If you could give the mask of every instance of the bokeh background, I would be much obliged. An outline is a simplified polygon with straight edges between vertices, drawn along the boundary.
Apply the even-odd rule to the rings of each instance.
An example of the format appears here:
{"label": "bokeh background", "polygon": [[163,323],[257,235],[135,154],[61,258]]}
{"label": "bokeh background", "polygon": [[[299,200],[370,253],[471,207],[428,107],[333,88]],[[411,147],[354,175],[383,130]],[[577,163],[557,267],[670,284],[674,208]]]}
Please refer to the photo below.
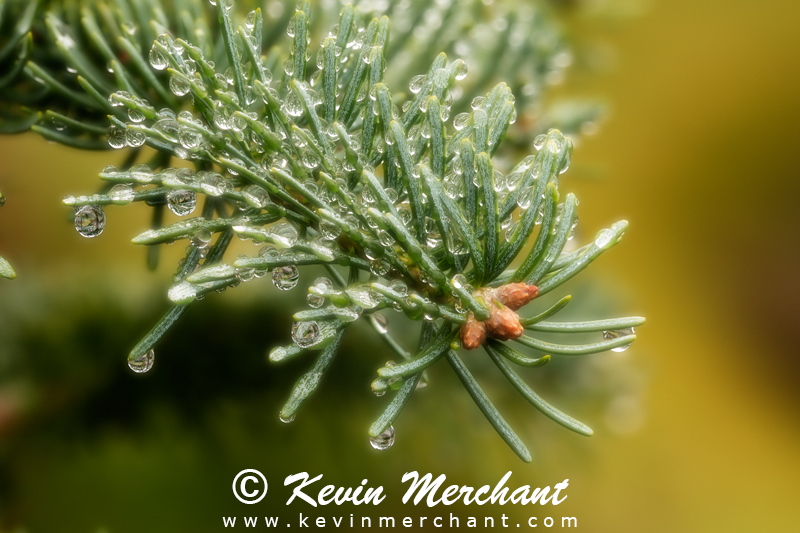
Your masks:
{"label": "bokeh background", "polygon": [[[797,531],[796,499],[800,491],[800,443],[797,333],[800,329],[798,178],[800,51],[797,27],[800,4],[787,0],[621,1],[595,1],[578,15],[564,8],[560,21],[589,65],[573,71],[554,99],[577,95],[602,98],[609,110],[597,134],[580,137],[562,187],[581,198],[579,241],[622,217],[632,223],[622,243],[559,292],[573,294],[576,317],[643,314],[649,319],[631,350],[554,363],[526,375],[543,395],[596,430],[588,440],[546,421],[502,382],[502,377],[476,352],[465,360],[535,454],[533,464],[522,464],[494,433],[443,362],[432,369],[432,385],[418,392],[396,425],[397,443],[386,453],[370,449],[365,430],[384,404],[368,390],[376,368],[389,358],[366,327],[351,333],[330,376],[292,424],[280,424],[276,413],[308,359],[280,367],[266,363],[266,349],[289,338],[289,312],[302,306],[302,289],[280,294],[266,279],[195,305],[158,350],[155,368],[145,376],[133,375],[124,364],[126,351],[165,309],[165,287],[180,250],[165,249],[161,269],[147,272],[143,251],[128,243],[149,221],[141,207],[109,208],[106,232],[92,241],[77,236],[59,200],[65,195],[92,190],[109,154],[74,153],[31,135],[0,138],[0,185],[9,202],[0,210],[0,249],[21,275],[0,289],[0,531],[221,531],[221,516],[279,515],[293,517],[306,506],[283,506],[282,478],[299,471],[325,475],[322,481],[352,487],[366,478],[390,492],[380,515],[500,515],[500,508],[421,509],[399,505],[404,471],[447,473],[449,483],[490,485],[512,469],[511,485],[550,485],[569,477],[568,499],[557,508],[502,509],[512,517],[575,516],[582,531],[722,532]],[[259,468],[271,482],[269,498],[252,509],[232,499],[230,481],[241,468]],[[379,514],[347,506],[321,512],[324,516]]]}

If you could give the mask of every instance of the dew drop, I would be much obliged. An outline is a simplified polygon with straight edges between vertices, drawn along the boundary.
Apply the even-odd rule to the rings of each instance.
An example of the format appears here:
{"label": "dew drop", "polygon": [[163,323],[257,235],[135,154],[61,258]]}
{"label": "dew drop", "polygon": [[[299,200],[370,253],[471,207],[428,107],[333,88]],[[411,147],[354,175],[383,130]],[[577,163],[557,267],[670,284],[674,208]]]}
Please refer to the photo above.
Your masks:
{"label": "dew drop", "polygon": [[129,357],[128,361],[128,365],[130,369],[137,373],[143,373],[149,371],[153,367],[154,361],[154,350],[152,349],[147,352],[136,357]]}
{"label": "dew drop", "polygon": [[92,238],[98,236],[103,232],[105,225],[105,217],[103,207],[99,205],[88,205],[80,208],[75,212],[74,222],[76,229],[81,236],[88,238]]}
{"label": "dew drop", "polygon": [[[612,340],[621,337],[635,334],[635,327],[618,330],[613,330],[603,331],[603,338],[606,340]],[[613,352],[623,352],[627,350],[632,344],[627,344],[612,349]]]}
{"label": "dew drop", "polygon": [[308,348],[320,342],[321,338],[319,325],[314,321],[301,321],[294,324],[292,328],[291,335],[294,342],[301,348]]}
{"label": "dew drop", "polygon": [[392,425],[382,433],[376,437],[370,437],[370,443],[373,448],[380,451],[386,450],[390,448],[394,443],[395,439],[395,431]]}
{"label": "dew drop", "polygon": [[126,140],[125,129],[119,127],[115,125],[113,125],[108,128],[107,133],[107,140],[110,146],[117,149],[123,148],[127,145]]}
{"label": "dew drop", "polygon": [[210,242],[212,237],[212,233],[208,229],[202,228],[197,231],[190,237],[190,241],[192,245],[199,249],[203,249],[209,247]]}
{"label": "dew drop", "polygon": [[456,289],[462,289],[468,286],[468,282],[466,277],[462,274],[458,274],[452,278],[452,284]]}
{"label": "dew drop", "polygon": [[454,117],[453,124],[454,127],[457,131],[462,129],[468,124],[470,115],[469,113],[460,113]]}
{"label": "dew drop", "polygon": [[384,276],[388,273],[389,269],[389,265],[384,261],[377,259],[370,262],[370,272],[377,276]]}
{"label": "dew drop", "polygon": [[462,80],[467,76],[468,72],[468,67],[466,63],[462,61],[455,75],[455,79],[458,80]]}
{"label": "dew drop", "polygon": [[412,78],[409,85],[409,89],[412,93],[417,94],[421,89],[425,80],[426,75],[417,75]]}
{"label": "dew drop", "polygon": [[194,191],[184,190],[173,190],[167,196],[167,203],[170,210],[175,214],[179,216],[185,216],[193,212],[196,206],[197,200],[197,196]]}
{"label": "dew drop", "polygon": [[200,145],[201,139],[201,135],[195,131],[189,128],[181,126],[179,134],[179,141],[183,147],[189,150],[196,148]]}
{"label": "dew drop", "polygon": [[375,313],[370,316],[370,320],[377,331],[383,334],[388,333],[388,321],[386,317],[380,313]]}
{"label": "dew drop", "polygon": [[170,77],[169,84],[170,90],[177,96],[184,96],[190,91],[191,85],[186,81],[182,78],[174,75]]}
{"label": "dew drop", "polygon": [[139,123],[145,120],[145,116],[141,110],[134,108],[128,108],[128,117],[132,122]]}
{"label": "dew drop", "polygon": [[325,220],[320,222],[319,228],[323,239],[330,240],[334,240],[340,236],[341,230],[339,226],[332,222]]}
{"label": "dew drop", "polygon": [[280,414],[279,417],[280,421],[284,423],[290,423],[295,420],[295,416],[294,414],[287,418],[282,415],[284,414]]}
{"label": "dew drop", "polygon": [[207,194],[211,196],[221,196],[227,188],[227,184],[224,177],[218,173],[214,172],[205,172],[200,177],[200,188]]}
{"label": "dew drop", "polygon": [[266,190],[257,185],[250,185],[244,188],[243,188],[241,192],[247,203],[254,207],[263,208],[270,203],[270,199]]}
{"label": "dew drop", "polygon": [[143,145],[146,139],[146,135],[142,132],[136,131],[128,128],[125,132],[125,143],[129,146],[134,147],[138,147]]}
{"label": "dew drop", "polygon": [[167,64],[167,60],[163,53],[154,45],[150,50],[149,59],[151,66],[157,70],[162,70],[166,68]]}
{"label": "dew drop", "polygon": [[293,288],[297,285],[299,277],[299,271],[295,265],[287,265],[274,268],[272,275],[272,280],[274,285],[281,290],[289,290]]}
{"label": "dew drop", "polygon": [[133,200],[134,196],[132,188],[129,184],[124,184],[120,183],[113,186],[107,194],[114,204],[119,205],[125,205],[129,203]]}
{"label": "dew drop", "polygon": [[145,184],[150,184],[153,180],[153,176],[152,171],[148,165],[144,164],[140,164],[135,166],[130,169],[130,174],[133,179],[140,183]]}
{"label": "dew drop", "polygon": [[291,247],[297,242],[298,234],[296,229],[291,224],[283,222],[283,223],[276,224],[270,228],[269,233],[270,237],[274,239],[279,243],[286,247]]}

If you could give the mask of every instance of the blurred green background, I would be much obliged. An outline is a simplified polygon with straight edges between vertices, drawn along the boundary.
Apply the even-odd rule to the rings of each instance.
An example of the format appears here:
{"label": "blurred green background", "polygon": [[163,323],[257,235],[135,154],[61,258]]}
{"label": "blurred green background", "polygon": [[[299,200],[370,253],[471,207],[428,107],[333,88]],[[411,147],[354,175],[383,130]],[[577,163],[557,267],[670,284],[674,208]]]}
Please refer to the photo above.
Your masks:
{"label": "blurred green background", "polygon": [[[467,364],[535,454],[534,463],[523,465],[494,433],[443,362],[432,370],[432,385],[418,392],[398,422],[396,445],[385,453],[370,449],[365,430],[388,398],[376,399],[368,389],[376,369],[389,358],[366,327],[351,333],[328,379],[291,425],[280,424],[277,413],[297,376],[311,363],[304,359],[281,367],[265,362],[267,348],[289,338],[290,310],[302,307],[302,288],[280,294],[266,279],[195,304],[158,350],[155,368],[145,376],[132,375],[123,362],[128,349],[165,309],[165,287],[181,250],[165,249],[158,273],[146,272],[143,251],[127,242],[149,223],[143,207],[108,208],[106,232],[92,242],[77,236],[60,201],[64,195],[93,190],[109,154],[74,153],[30,135],[0,138],[0,185],[9,202],[0,210],[0,249],[21,275],[0,289],[0,531],[218,531],[222,515],[295,515],[310,508],[283,505],[282,478],[299,471],[325,475],[323,482],[355,487],[364,477],[390,492],[379,515],[497,515],[500,508],[421,509],[399,505],[402,474],[411,470],[447,474],[449,483],[490,485],[512,469],[511,485],[550,485],[569,477],[568,499],[557,508],[501,509],[514,518],[576,516],[583,531],[797,531],[795,499],[800,492],[800,443],[797,333],[800,329],[798,174],[800,47],[797,28],[800,4],[786,0],[742,1],[615,2],[616,17],[595,0],[596,14],[564,15],[564,26],[591,64],[573,73],[558,95],[600,96],[610,110],[597,135],[580,138],[561,186],[581,198],[578,241],[623,217],[632,223],[622,243],[566,287],[581,317],[591,318],[594,310],[649,317],[631,350],[554,363],[526,375],[543,395],[596,430],[589,440],[550,423],[518,397],[479,353],[466,355]],[[244,467],[263,471],[272,485],[267,499],[256,507],[239,504],[230,493],[230,481]],[[324,516],[379,514],[347,506],[322,510]]]}

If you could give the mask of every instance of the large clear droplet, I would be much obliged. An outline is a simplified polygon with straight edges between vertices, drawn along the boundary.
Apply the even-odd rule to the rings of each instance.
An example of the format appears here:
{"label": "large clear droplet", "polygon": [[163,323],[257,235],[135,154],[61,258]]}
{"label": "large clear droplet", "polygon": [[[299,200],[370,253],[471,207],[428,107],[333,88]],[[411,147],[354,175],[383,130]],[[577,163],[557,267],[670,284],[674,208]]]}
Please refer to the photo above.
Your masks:
{"label": "large clear droplet", "polygon": [[128,115],[129,119],[133,122],[139,123],[145,120],[145,116],[140,109],[133,108],[128,108]]}
{"label": "large clear droplet", "polygon": [[128,361],[128,365],[130,369],[137,373],[143,373],[149,371],[153,367],[154,361],[154,350],[152,349],[147,352],[136,357],[129,357]]}
{"label": "large clear droplet", "polygon": [[274,285],[281,290],[289,290],[293,288],[297,285],[299,277],[299,271],[295,265],[285,265],[287,266],[276,267],[272,273],[272,280]]}
{"label": "large clear droplet", "polygon": [[157,70],[162,70],[166,68],[167,64],[167,60],[163,53],[154,45],[151,49],[149,56],[149,60],[152,66]]}
{"label": "large clear droplet", "polygon": [[332,222],[325,220],[321,220],[319,228],[323,239],[330,240],[335,240],[341,234],[341,230],[338,225]]}
{"label": "large clear droplet", "polygon": [[195,247],[199,249],[209,248],[210,242],[212,238],[212,234],[211,231],[205,228],[201,228],[193,234],[190,238],[190,243]]}
{"label": "large clear droplet", "polygon": [[421,89],[425,80],[425,75],[417,75],[412,78],[409,85],[409,89],[412,93],[417,94]]}
{"label": "large clear droplet", "polygon": [[388,333],[388,320],[383,314],[379,313],[375,313],[370,316],[371,322],[377,331],[383,334]]}
{"label": "large clear droplet", "polygon": [[76,211],[74,221],[76,229],[81,236],[91,238],[98,236],[103,232],[105,225],[105,216],[102,206],[96,205],[88,205],[82,207]]}
{"label": "large clear droplet", "polygon": [[269,231],[269,236],[284,246],[289,247],[293,246],[297,242],[298,234],[296,229],[290,223],[279,223],[271,227]]}
{"label": "large clear droplet", "polygon": [[213,196],[220,196],[226,191],[227,185],[224,177],[218,173],[214,172],[207,172],[202,174],[200,182],[201,189],[207,194]]}
{"label": "large clear droplet", "polygon": [[113,125],[108,128],[106,137],[109,144],[112,148],[118,148],[116,149],[124,148],[126,145],[125,129],[119,127],[115,125]]}
{"label": "large clear droplet", "polygon": [[467,278],[462,274],[458,274],[452,278],[452,284],[454,288],[461,289],[467,287],[468,283]]}
{"label": "large clear droplet", "polygon": [[462,62],[457,71],[455,77],[456,80],[461,80],[463,79],[467,76],[468,72],[468,67],[466,63],[462,61]]}
{"label": "large clear droplet", "polygon": [[191,85],[186,81],[182,78],[174,75],[170,77],[169,84],[170,90],[177,96],[184,96],[190,91]]}
{"label": "large clear droplet", "polygon": [[[618,330],[603,331],[603,338],[606,340],[612,340],[621,337],[635,334],[635,328],[631,327]],[[632,344],[627,344],[612,349],[612,351],[617,352],[623,352],[627,350]]]}
{"label": "large clear droplet", "polygon": [[380,451],[386,450],[390,448],[394,443],[395,439],[395,431],[392,425],[390,427],[378,436],[376,437],[370,437],[370,443],[373,448]]}
{"label": "large clear droplet", "polygon": [[146,139],[146,135],[142,132],[136,131],[132,129],[126,129],[125,132],[125,142],[128,146],[133,147],[140,147],[145,143]]}
{"label": "large clear droplet", "polygon": [[301,321],[294,324],[292,328],[291,335],[294,342],[301,348],[305,348],[313,346],[321,340],[319,325],[314,321]]}
{"label": "large clear droplet", "polygon": [[470,114],[468,113],[460,113],[454,117],[453,121],[453,125],[456,130],[460,130],[464,128],[469,122]]}
{"label": "large clear droplet", "polygon": [[134,198],[134,194],[131,185],[121,183],[113,186],[107,194],[114,204],[119,205],[125,205],[131,202]]}
{"label": "large clear droplet", "polygon": [[241,192],[247,203],[255,207],[260,208],[267,206],[270,202],[269,196],[266,190],[257,185],[250,185],[243,188]]}

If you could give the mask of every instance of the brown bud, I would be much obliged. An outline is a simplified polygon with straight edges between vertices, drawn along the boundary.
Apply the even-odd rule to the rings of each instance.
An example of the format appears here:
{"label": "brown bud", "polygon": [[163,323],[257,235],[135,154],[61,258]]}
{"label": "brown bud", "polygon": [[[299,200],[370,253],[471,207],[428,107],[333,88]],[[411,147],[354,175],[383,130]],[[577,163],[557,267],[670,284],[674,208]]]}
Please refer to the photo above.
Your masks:
{"label": "brown bud", "polygon": [[467,322],[462,325],[460,333],[463,348],[469,350],[477,348],[485,343],[487,335],[500,340],[507,340],[519,338],[525,330],[519,321],[519,317],[514,311],[525,305],[538,295],[538,287],[524,283],[511,283],[495,289],[486,287],[476,290],[473,295],[489,304],[490,317],[485,321],[480,322],[475,319],[473,313],[469,313]]}
{"label": "brown bud", "polygon": [[536,297],[538,293],[538,287],[524,283],[511,283],[500,287],[495,290],[495,297],[512,310],[518,310]]}
{"label": "brown bud", "polygon": [[467,350],[471,350],[483,345],[486,339],[486,326],[484,322],[478,322],[470,311],[467,322],[462,325],[460,332],[460,336],[463,348]]}
{"label": "brown bud", "polygon": [[519,337],[523,334],[524,329],[519,320],[519,316],[507,306],[500,307],[494,306],[489,318],[484,322],[488,335],[499,340],[504,340],[515,339]]}

